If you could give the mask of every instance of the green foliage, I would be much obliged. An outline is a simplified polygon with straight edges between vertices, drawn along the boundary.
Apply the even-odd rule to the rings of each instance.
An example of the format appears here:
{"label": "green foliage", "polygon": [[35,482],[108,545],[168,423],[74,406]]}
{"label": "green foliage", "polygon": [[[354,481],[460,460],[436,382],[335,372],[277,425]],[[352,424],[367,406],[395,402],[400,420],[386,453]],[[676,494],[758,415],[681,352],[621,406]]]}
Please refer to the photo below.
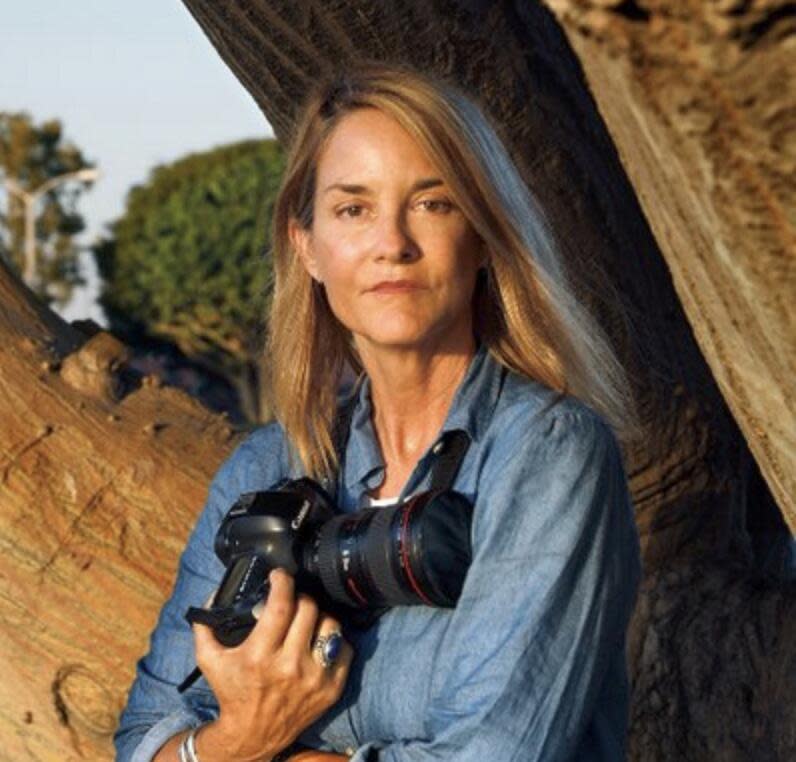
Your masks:
{"label": "green foliage", "polygon": [[228,376],[238,376],[254,362],[265,309],[271,269],[265,254],[270,245],[268,236],[273,203],[284,166],[283,152],[274,140],[244,142],[186,157],[172,164],[156,168],[145,185],[134,187],[128,195],[125,214],[111,226],[111,234],[95,248],[95,256],[104,284],[101,301],[114,331],[132,341],[136,335],[158,336],[173,341],[186,356],[197,359]]}
{"label": "green foliage", "polygon": [[[5,187],[5,207],[0,213],[0,256],[21,274],[24,267],[24,242],[25,230],[23,201],[9,188],[14,184],[27,193],[33,193],[50,179],[91,166],[78,148],[64,140],[62,124],[57,120],[48,120],[36,126],[27,113],[0,112],[0,176]],[[81,194],[91,183],[72,181],[57,186],[43,194],[36,204],[35,238],[37,246],[37,267],[35,289],[43,299],[64,304],[69,300],[74,286],[83,283],[78,266],[78,249],[73,238],[85,228],[83,218],[77,211],[77,203]]]}

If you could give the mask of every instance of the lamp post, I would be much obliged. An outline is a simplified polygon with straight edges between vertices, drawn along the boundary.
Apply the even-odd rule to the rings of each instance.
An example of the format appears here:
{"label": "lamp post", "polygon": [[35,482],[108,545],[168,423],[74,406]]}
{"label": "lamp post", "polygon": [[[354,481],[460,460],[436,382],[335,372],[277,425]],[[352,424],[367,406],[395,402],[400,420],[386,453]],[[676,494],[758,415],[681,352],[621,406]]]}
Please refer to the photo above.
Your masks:
{"label": "lamp post", "polygon": [[55,187],[70,180],[93,181],[99,177],[99,171],[95,168],[85,168],[53,177],[48,179],[32,191],[25,191],[14,178],[6,178],[5,182],[7,190],[22,201],[24,208],[25,223],[24,244],[24,257],[23,280],[31,289],[36,285],[37,275],[37,264],[35,230],[35,213],[36,203],[41,196]]}

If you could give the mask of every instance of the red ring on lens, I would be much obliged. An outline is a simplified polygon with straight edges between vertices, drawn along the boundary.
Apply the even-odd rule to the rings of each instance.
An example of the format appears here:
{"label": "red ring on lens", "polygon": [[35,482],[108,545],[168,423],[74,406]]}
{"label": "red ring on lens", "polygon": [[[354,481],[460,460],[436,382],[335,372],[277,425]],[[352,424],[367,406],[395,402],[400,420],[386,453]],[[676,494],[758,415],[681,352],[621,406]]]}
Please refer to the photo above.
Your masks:
{"label": "red ring on lens", "polygon": [[401,555],[403,567],[411,586],[416,594],[426,605],[433,606],[433,604],[421,590],[412,572],[408,551],[408,526],[410,515],[419,501],[416,497],[408,502],[403,512],[401,528]]}

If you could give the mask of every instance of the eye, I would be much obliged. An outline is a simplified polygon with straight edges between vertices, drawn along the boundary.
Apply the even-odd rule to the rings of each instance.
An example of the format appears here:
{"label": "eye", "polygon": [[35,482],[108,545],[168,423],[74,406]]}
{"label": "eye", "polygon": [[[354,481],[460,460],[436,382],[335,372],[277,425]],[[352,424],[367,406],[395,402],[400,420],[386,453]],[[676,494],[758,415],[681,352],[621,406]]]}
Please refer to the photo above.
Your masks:
{"label": "eye", "polygon": [[453,208],[453,204],[446,199],[426,199],[419,202],[419,205],[427,211],[435,213],[447,213]]}
{"label": "eye", "polygon": [[358,204],[350,204],[336,210],[336,216],[338,217],[357,218],[362,216],[363,206]]}

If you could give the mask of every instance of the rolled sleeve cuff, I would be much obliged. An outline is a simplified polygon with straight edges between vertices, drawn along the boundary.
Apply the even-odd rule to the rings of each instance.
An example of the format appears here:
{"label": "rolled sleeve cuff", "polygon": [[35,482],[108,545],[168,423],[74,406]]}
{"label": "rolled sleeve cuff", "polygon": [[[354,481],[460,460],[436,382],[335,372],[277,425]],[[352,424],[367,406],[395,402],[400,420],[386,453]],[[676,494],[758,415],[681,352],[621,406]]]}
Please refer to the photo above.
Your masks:
{"label": "rolled sleeve cuff", "polygon": [[135,749],[130,762],[150,762],[166,742],[172,737],[181,732],[190,728],[196,727],[205,721],[196,713],[185,708],[181,709],[163,718],[150,728],[143,737]]}

